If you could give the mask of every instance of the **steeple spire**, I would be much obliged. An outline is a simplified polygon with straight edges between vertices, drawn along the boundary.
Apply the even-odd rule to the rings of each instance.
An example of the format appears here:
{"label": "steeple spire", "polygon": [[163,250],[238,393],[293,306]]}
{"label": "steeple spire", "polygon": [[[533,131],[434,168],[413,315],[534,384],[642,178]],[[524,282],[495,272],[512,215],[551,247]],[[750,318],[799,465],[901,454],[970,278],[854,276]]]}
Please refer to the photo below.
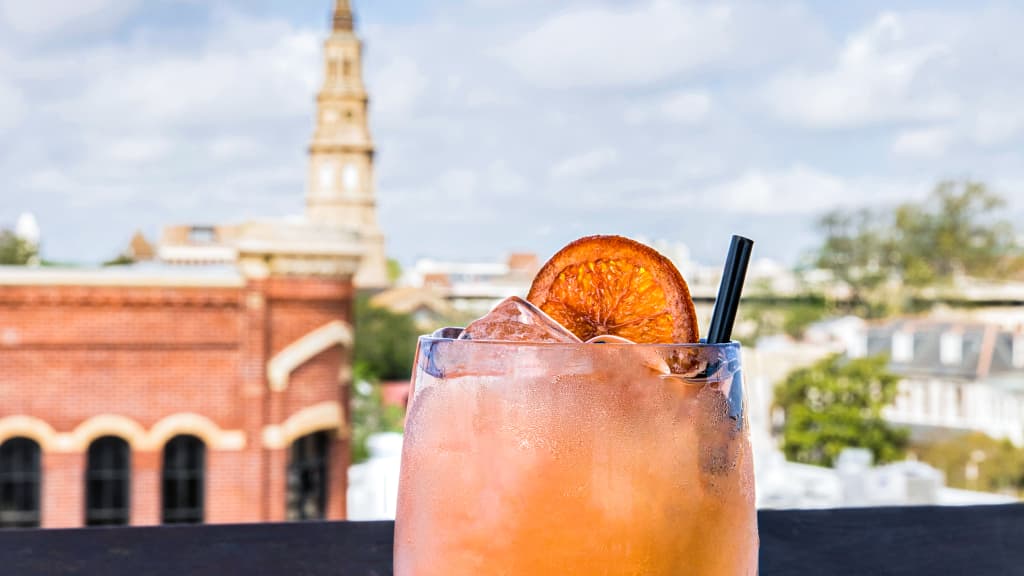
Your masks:
{"label": "steeple spire", "polygon": [[353,31],[354,27],[354,20],[350,0],[336,0],[336,4],[333,19],[333,27],[335,31]]}
{"label": "steeple spire", "polygon": [[334,0],[333,30],[326,40],[324,50],[324,84],[317,97],[316,126],[311,143],[306,216],[313,224],[355,231],[361,240],[363,256],[354,281],[358,288],[380,288],[388,285],[385,239],[377,220],[374,168],[374,146],[368,123],[368,97],[362,77],[362,43],[353,30],[351,0]]}

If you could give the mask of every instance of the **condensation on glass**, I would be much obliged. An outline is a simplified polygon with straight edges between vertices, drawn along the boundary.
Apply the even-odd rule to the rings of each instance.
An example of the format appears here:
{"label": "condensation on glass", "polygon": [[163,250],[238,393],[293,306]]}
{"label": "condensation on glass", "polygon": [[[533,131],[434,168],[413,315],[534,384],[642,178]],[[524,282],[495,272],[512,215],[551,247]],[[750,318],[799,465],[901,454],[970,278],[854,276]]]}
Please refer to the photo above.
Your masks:
{"label": "condensation on glass", "polygon": [[757,537],[752,459],[745,416],[739,345],[515,342],[422,338],[419,346],[404,440],[395,537],[395,574],[423,576],[608,574],[753,576],[757,569]]}

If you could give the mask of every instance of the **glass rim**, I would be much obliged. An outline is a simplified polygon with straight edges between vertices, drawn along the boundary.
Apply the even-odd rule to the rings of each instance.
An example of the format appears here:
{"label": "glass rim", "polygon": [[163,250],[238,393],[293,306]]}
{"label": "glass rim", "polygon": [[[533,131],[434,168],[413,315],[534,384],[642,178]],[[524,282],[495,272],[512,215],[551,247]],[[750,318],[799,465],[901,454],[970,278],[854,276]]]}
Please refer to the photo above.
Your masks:
{"label": "glass rim", "polygon": [[580,342],[539,342],[500,340],[461,340],[457,338],[441,337],[428,334],[419,336],[418,343],[433,343],[460,342],[470,344],[488,346],[510,346],[528,348],[571,349],[583,346],[590,346],[597,345],[615,347],[640,347],[650,349],[659,349],[674,350],[681,349],[726,351],[739,350],[743,347],[738,340],[732,340],[726,343],[714,343],[710,344],[703,341],[692,343],[637,343],[615,342],[592,343]]}

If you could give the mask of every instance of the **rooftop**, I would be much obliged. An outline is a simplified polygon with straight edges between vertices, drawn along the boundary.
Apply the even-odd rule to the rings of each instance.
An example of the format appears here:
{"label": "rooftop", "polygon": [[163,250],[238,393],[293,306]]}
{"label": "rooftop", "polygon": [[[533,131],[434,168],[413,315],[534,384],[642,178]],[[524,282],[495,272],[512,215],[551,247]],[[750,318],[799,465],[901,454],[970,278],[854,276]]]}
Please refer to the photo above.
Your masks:
{"label": "rooftop", "polygon": [[234,265],[186,266],[161,264],[148,262],[131,265],[104,267],[44,267],[0,266],[0,286],[82,286],[165,287],[239,287],[244,285],[244,279]]}
{"label": "rooftop", "polygon": [[375,306],[386,308],[394,312],[404,314],[412,313],[418,310],[426,308],[438,314],[447,314],[451,312],[451,306],[438,292],[430,288],[422,288],[408,286],[390,289],[382,292],[372,298],[371,303]]}
{"label": "rooftop", "polygon": [[967,380],[973,380],[1001,376],[1014,376],[1024,380],[1024,340],[1019,333],[1001,329],[996,325],[966,322],[903,319],[871,327],[867,331],[866,354],[890,354],[892,369],[899,374],[909,376],[922,375]]}

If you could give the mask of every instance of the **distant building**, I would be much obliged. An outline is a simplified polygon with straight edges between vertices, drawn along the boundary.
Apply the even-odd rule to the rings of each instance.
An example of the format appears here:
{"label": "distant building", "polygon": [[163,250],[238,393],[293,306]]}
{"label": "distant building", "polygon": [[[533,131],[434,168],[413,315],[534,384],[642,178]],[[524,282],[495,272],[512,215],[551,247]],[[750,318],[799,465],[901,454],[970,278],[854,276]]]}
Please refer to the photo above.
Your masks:
{"label": "distant building", "polygon": [[160,262],[178,265],[212,265],[216,264],[229,265],[237,262],[239,253],[237,245],[238,233],[238,226],[190,225],[178,225],[164,228],[157,249],[157,256]]}
{"label": "distant building", "polygon": [[381,433],[372,435],[367,440],[369,457],[366,462],[351,466],[348,471],[348,501],[349,519],[356,521],[393,520],[397,510],[398,486],[400,475],[403,435],[395,433]]}
{"label": "distant building", "polygon": [[932,289],[924,295],[937,303],[935,309],[928,315],[932,318],[952,322],[983,323],[999,326],[1002,330],[1015,331],[1024,330],[1024,281],[989,281],[967,278],[957,278],[953,286],[942,289]]}
{"label": "distant building", "polygon": [[531,280],[536,275],[540,268],[541,264],[537,254],[533,253],[513,253],[508,256],[507,262],[509,270],[509,274],[522,276]]}
{"label": "distant building", "polygon": [[[317,97],[317,113],[314,133],[311,141],[305,215],[295,220],[323,228],[335,228],[356,232],[363,255],[355,280],[357,288],[382,289],[389,285],[384,235],[380,229],[377,216],[374,167],[374,144],[369,130],[368,95],[363,81],[362,62],[362,44],[355,32],[349,0],[336,0],[332,32],[325,44],[324,83]],[[221,225],[186,225],[166,228],[159,244],[158,255],[162,262],[188,265],[233,263],[238,258],[237,227]]]}
{"label": "distant building", "polygon": [[775,442],[773,435],[776,423],[776,414],[773,410],[774,394],[775,386],[794,370],[809,366],[826,357],[843,352],[841,345],[833,341],[819,342],[807,342],[795,341],[784,336],[759,341],[757,346],[744,347],[742,361],[748,420],[755,452],[762,452],[774,449]]}
{"label": "distant building", "polygon": [[869,323],[859,318],[849,317],[828,320],[809,327],[800,346],[829,344],[850,357],[885,355],[889,358],[889,369],[901,378],[897,396],[893,404],[884,410],[883,416],[892,423],[908,427],[916,440],[928,440],[969,432],[980,432],[1024,446],[1024,332],[994,324],[940,317],[936,318],[896,319],[880,323]]}
{"label": "distant building", "polygon": [[330,236],[316,229],[307,230],[307,250],[296,250],[296,243],[275,244],[271,225],[241,232],[239,266],[189,268],[141,265],[104,269],[0,268],[0,363],[3,367],[4,402],[0,406],[0,513],[0,527],[72,527],[86,525],[203,522],[221,523],[345,517],[345,477],[349,454],[346,390],[353,337],[351,326],[352,279],[361,254],[354,236]]}
{"label": "distant building", "polygon": [[383,252],[375,227],[370,166],[371,149],[365,135],[365,92],[361,89],[359,54],[348,0],[336,0],[333,32],[327,43],[328,88],[320,95],[321,122],[335,127],[318,132],[313,149],[314,162],[345,161],[355,166],[355,176],[343,165],[344,193],[326,185],[311,196],[309,217],[296,220],[269,219],[228,226],[168,227],[155,250],[138,234],[129,249],[138,261],[154,256],[156,261],[102,269],[0,267],[0,360],[3,401],[0,405],[0,528],[248,522],[345,518],[350,442],[348,395],[353,344],[352,306],[357,276],[375,285]]}
{"label": "distant building", "polygon": [[873,468],[869,453],[852,448],[841,457],[834,469],[789,462],[777,448],[773,433],[781,415],[772,409],[774,387],[790,372],[836,353],[856,357],[884,354],[891,358],[889,368],[901,378],[897,400],[882,413],[891,423],[909,427],[915,439],[924,440],[977,431],[1019,443],[1024,429],[1024,334],[991,324],[918,319],[904,319],[875,324],[853,317],[839,317],[809,326],[802,341],[779,336],[762,339],[756,347],[744,348],[743,363],[751,437],[756,457],[758,507],[773,508],[829,508],[833,507],[928,504],[950,505],[1016,502],[1014,497],[947,488],[941,472],[921,462],[901,462]]}
{"label": "distant building", "polygon": [[145,236],[141,230],[135,233],[132,238],[126,251],[126,255],[132,260],[138,262],[148,262],[156,259],[156,249]]}
{"label": "distant building", "polygon": [[853,351],[851,355],[889,355],[891,369],[902,378],[896,400],[885,412],[885,417],[892,422],[909,426],[916,436],[923,437],[978,430],[996,438],[1007,438],[1019,446],[1024,444],[1024,333],[1002,329],[997,325],[929,320],[898,320],[866,329],[863,347]]}
{"label": "distant building", "polygon": [[429,288],[442,297],[457,312],[474,316],[480,316],[490,311],[497,303],[511,296],[525,297],[540,266],[539,259],[535,254],[513,253],[503,262],[450,262],[427,259],[418,260],[404,279],[407,285],[419,288]]}
{"label": "distant building", "polygon": [[381,288],[389,285],[384,237],[377,220],[374,167],[374,144],[369,130],[368,97],[362,74],[362,43],[355,34],[349,0],[336,0],[334,31],[326,42],[324,84],[317,98],[317,114],[316,127],[310,147],[309,182],[307,194],[307,218],[315,224],[339,227],[357,231],[360,236],[364,255],[355,282],[359,288]]}
{"label": "distant building", "polygon": [[426,333],[434,330],[452,318],[454,312],[451,306],[438,290],[427,287],[417,287],[405,286],[386,290],[375,295],[370,301],[371,305],[384,308],[398,314],[410,314],[420,330]]}
{"label": "distant building", "polygon": [[1015,503],[1018,499],[1009,496],[946,487],[942,472],[922,462],[906,461],[874,467],[870,451],[853,448],[842,451],[834,469],[786,461],[782,453],[773,449],[757,451],[755,467],[757,504],[759,508],[820,508],[921,505],[938,505],[953,506]]}

